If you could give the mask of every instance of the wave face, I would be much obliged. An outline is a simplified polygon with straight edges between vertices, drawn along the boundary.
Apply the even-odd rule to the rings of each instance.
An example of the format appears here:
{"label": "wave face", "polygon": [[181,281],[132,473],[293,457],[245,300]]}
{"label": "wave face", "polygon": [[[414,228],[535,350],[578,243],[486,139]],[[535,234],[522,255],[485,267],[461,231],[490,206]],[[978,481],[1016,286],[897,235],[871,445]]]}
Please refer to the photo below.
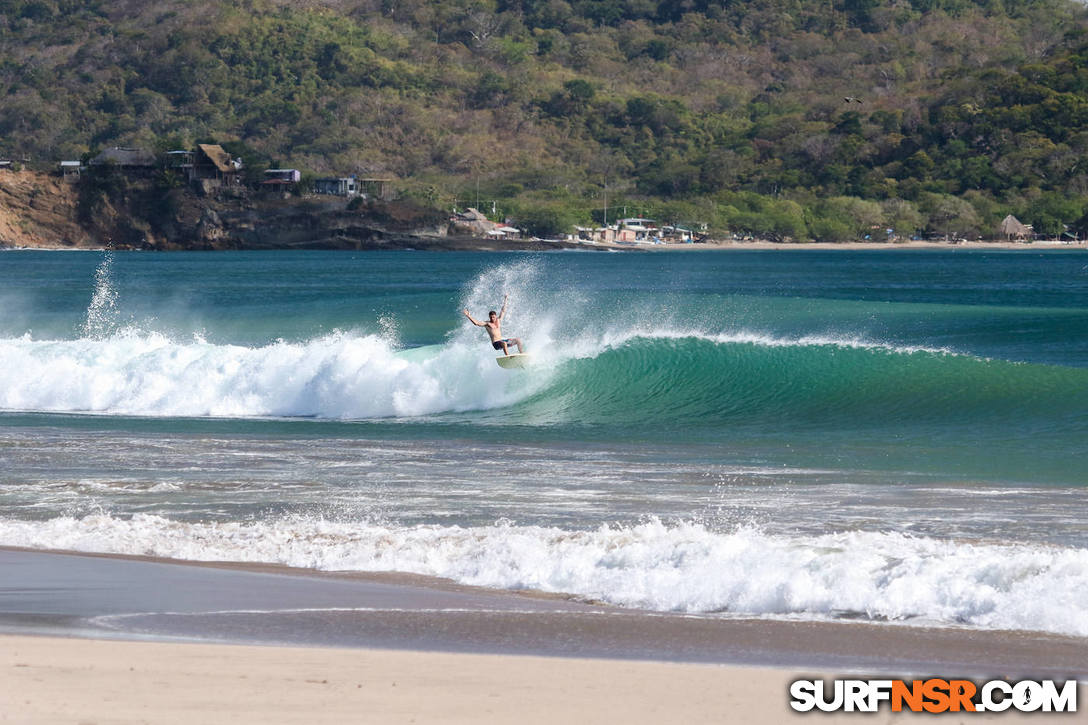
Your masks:
{"label": "wave face", "polygon": [[624,341],[603,344],[595,352],[569,360],[549,387],[531,400],[534,405],[559,411],[570,419],[604,423],[648,417],[656,421],[697,421],[707,423],[785,423],[816,426],[885,424],[889,421],[942,423],[1007,421],[1015,419],[1018,426],[1034,419],[1083,425],[1088,407],[1088,370],[987,360],[932,349],[899,347],[848,339],[816,338],[785,339],[743,334],[704,336],[706,335],[634,335]]}
{"label": "wave face", "polygon": [[0,409],[158,416],[262,417],[269,416],[345,419],[402,418],[485,410],[501,412],[490,418],[538,424],[583,423],[624,425],[634,420],[649,424],[694,422],[701,427],[732,424],[784,424],[815,427],[913,423],[994,425],[1014,423],[1022,432],[1043,427],[1085,431],[1088,406],[1088,370],[990,360],[927,349],[914,349],[827,338],[778,339],[765,336],[637,332],[533,350],[540,364],[527,374],[503,372],[475,339],[405,350],[381,336],[341,333],[301,342],[278,342],[258,347],[174,341],[160,334],[122,332],[107,337],[51,341],[0,339]]}
{"label": "wave face", "polygon": [[449,578],[470,585],[569,593],[624,606],[674,612],[817,617],[856,617],[924,624],[964,624],[995,629],[1022,629],[1088,636],[1088,550],[1026,545],[968,544],[892,533],[856,532],[809,536],[771,535],[746,526],[719,533],[693,522],[667,524],[655,519],[631,526],[606,526],[584,531],[506,524],[479,527],[435,526],[398,527],[374,523],[345,523],[295,516],[254,523],[184,523],[145,513],[127,519],[101,515],[33,522],[0,519],[0,540],[9,545],[149,555],[195,560],[265,562],[329,570],[398,571]]}

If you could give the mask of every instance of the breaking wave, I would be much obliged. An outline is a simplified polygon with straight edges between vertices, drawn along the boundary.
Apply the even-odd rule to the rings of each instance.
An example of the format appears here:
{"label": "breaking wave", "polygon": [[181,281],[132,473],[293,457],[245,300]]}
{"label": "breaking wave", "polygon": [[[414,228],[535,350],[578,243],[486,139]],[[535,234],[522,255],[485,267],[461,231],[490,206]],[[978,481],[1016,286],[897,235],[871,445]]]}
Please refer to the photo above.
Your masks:
{"label": "breaking wave", "polygon": [[402,350],[384,336],[345,332],[299,342],[280,341],[257,347],[210,343],[201,339],[179,342],[157,333],[124,331],[108,336],[66,340],[0,339],[0,408],[8,410],[192,417],[312,417],[336,419],[406,418],[472,411],[497,411],[493,419],[540,424],[699,421],[701,426],[736,423],[855,424],[871,421],[1015,421],[1017,426],[1046,425],[1077,429],[1088,428],[1088,370],[983,359],[935,350],[900,348],[847,340],[639,331],[533,349],[538,362],[532,370],[512,373],[496,367],[491,351],[470,335],[438,345]]}
{"label": "breaking wave", "polygon": [[665,523],[655,518],[637,525],[578,530],[507,524],[477,527],[384,525],[380,523],[340,522],[297,516],[245,523],[188,523],[142,513],[128,518],[98,514],[80,518],[61,517],[39,522],[0,519],[0,543],[7,545],[157,556],[190,560],[264,562],[325,570],[398,571],[449,578],[470,585],[567,593],[624,606],[663,611],[759,616],[842,617],[932,625],[968,625],[991,629],[1025,629],[1088,637],[1088,550],[1030,545],[974,544],[892,533],[856,532],[808,536],[771,535],[749,526],[719,532],[695,522]]}

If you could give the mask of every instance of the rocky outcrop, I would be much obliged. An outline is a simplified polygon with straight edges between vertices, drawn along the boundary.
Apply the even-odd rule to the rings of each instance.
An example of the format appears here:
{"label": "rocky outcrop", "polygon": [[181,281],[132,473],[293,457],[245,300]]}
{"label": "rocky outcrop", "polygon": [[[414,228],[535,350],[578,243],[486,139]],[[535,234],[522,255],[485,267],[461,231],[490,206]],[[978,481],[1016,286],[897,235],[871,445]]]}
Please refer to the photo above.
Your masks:
{"label": "rocky outcrop", "polygon": [[78,192],[75,185],[64,181],[58,177],[24,171],[0,170],[0,247],[70,248],[90,248],[102,245],[77,222]]}
{"label": "rocky outcrop", "polygon": [[69,182],[51,175],[27,171],[0,171],[0,246],[44,248],[97,248],[178,250],[323,248],[343,249],[426,247],[429,241],[446,237],[446,216],[437,210],[422,208],[409,203],[321,198],[255,199],[243,192],[216,195],[196,193],[184,187],[162,185],[162,180],[128,180],[118,176]]}

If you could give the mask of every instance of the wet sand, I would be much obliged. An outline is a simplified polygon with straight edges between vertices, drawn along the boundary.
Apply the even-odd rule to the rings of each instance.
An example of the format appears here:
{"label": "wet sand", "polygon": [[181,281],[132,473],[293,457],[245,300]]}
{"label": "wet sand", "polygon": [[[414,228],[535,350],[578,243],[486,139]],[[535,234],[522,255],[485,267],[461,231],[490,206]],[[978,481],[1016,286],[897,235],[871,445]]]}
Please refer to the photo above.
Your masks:
{"label": "wet sand", "polygon": [[[323,573],[277,566],[183,563],[154,558],[0,549],[0,723],[513,723],[598,722],[649,723],[797,722],[807,716],[789,710],[789,685],[793,679],[855,675],[1087,679],[1088,641],[1040,634],[839,622],[821,623],[676,615],[626,610],[551,595],[464,587],[449,581],[416,576]],[[1012,713],[974,715],[971,722],[1019,722],[1028,716]],[[821,723],[855,723],[860,714],[815,715]],[[913,715],[884,711],[865,722],[900,722]],[[1039,716],[1075,723],[1082,713]]]}
{"label": "wet sand", "polygon": [[[803,716],[788,710],[788,683],[800,677],[876,674],[899,676],[1081,678],[1088,674],[1088,643],[1081,639],[1035,633],[911,627],[853,622],[804,622],[675,615],[626,610],[549,595],[492,591],[419,576],[392,574],[325,573],[274,566],[177,562],[148,558],[0,549],[0,722],[38,723],[345,722],[784,722]],[[818,716],[820,722],[847,722],[858,715]],[[899,717],[885,711],[872,721],[898,721]],[[1006,723],[1023,718],[1011,713],[998,717]]]}
{"label": "wet sand", "polygon": [[104,638],[149,638],[301,646],[392,649],[749,665],[900,674],[934,674],[1071,677],[1088,675],[1088,643],[1084,639],[1031,632],[997,632],[963,628],[918,627],[851,621],[817,622],[729,618],[648,612],[575,601],[561,596],[517,593],[462,586],[443,580],[407,575],[333,574],[284,567],[183,563],[144,558],[0,549],[0,632]]}

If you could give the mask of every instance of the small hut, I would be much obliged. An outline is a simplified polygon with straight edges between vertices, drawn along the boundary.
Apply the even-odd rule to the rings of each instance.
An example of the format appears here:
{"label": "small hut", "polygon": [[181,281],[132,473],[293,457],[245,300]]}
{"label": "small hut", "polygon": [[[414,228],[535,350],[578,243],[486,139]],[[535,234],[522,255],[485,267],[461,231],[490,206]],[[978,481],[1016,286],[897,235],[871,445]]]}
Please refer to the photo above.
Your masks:
{"label": "small hut", "polygon": [[1033,226],[1024,224],[1010,214],[1005,217],[1000,226],[1000,231],[1003,237],[1007,240],[1025,241],[1030,239],[1034,234]]}
{"label": "small hut", "polygon": [[153,153],[144,149],[132,148],[113,147],[103,151],[89,161],[91,167],[100,167],[112,166],[118,169],[127,176],[139,176],[148,177],[154,174],[157,168],[157,160]]}
{"label": "small hut", "polygon": [[67,181],[78,181],[83,170],[82,162],[76,160],[63,160],[59,162],[59,171],[62,177]]}

